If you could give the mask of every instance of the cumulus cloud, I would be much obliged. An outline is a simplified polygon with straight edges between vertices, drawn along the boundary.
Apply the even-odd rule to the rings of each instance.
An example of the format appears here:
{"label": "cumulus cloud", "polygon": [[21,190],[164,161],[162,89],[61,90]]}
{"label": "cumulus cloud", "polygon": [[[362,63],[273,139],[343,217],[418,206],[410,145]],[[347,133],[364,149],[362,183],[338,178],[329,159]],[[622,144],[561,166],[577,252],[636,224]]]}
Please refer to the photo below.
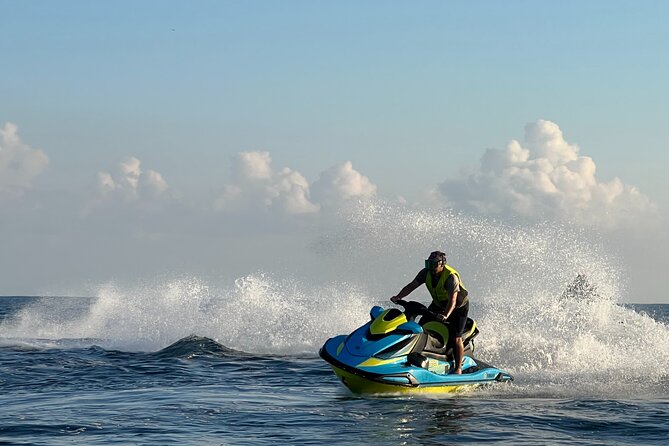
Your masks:
{"label": "cumulus cloud", "polygon": [[319,206],[311,201],[309,184],[305,177],[295,170],[285,168],[275,173],[271,165],[272,161],[269,152],[260,151],[238,153],[233,160],[233,173],[236,183],[225,185],[222,192],[215,201],[214,206],[217,210],[228,212],[266,211],[271,209],[290,214],[298,214],[313,213],[319,211]]}
{"label": "cumulus cloud", "polygon": [[141,162],[138,158],[131,156],[121,161],[118,168],[118,172],[115,176],[108,172],[98,172],[98,181],[97,185],[98,193],[98,199],[102,200],[106,199],[117,198],[127,201],[133,201],[143,198],[157,197],[165,194],[169,187],[167,183],[159,172],[152,170],[143,171],[141,167]]}
{"label": "cumulus cloud", "polygon": [[274,184],[267,188],[269,195],[272,199],[272,204],[280,209],[292,214],[317,212],[319,209],[319,205],[312,203],[309,198],[310,193],[309,188],[309,184],[305,177],[298,172],[285,167],[276,176]]}
{"label": "cumulus cloud", "polygon": [[346,161],[327,170],[321,173],[320,177],[313,185],[313,194],[314,198],[324,205],[338,204],[353,199],[359,199],[373,197],[376,193],[376,185],[372,184],[368,178],[353,168],[351,161]]}
{"label": "cumulus cloud", "polygon": [[216,209],[228,212],[240,212],[254,210],[274,210],[289,214],[303,214],[319,212],[323,207],[333,206],[349,200],[373,196],[377,187],[367,178],[354,169],[350,161],[334,166],[321,174],[318,180],[312,184],[299,172],[289,168],[284,168],[275,173],[271,165],[272,161],[269,152],[243,152],[236,155],[233,164],[233,172],[236,182],[225,186],[214,204]]}
{"label": "cumulus cloud", "polygon": [[239,179],[246,182],[250,182],[270,180],[272,176],[271,157],[269,152],[261,151],[256,151],[252,152],[244,152],[238,153],[234,159],[233,172],[237,177]]}
{"label": "cumulus cloud", "polygon": [[41,150],[31,148],[21,140],[18,134],[18,128],[15,124],[8,122],[0,129],[0,197],[5,196],[15,197],[22,195],[31,188],[34,178],[43,172],[49,162],[47,155]]}
{"label": "cumulus cloud", "polygon": [[580,147],[566,141],[558,125],[548,120],[539,120],[526,126],[524,144],[514,139],[502,150],[489,148],[481,158],[480,169],[462,178],[446,180],[438,186],[441,196],[454,206],[471,209],[487,215],[515,215],[533,219],[556,218],[587,225],[594,225],[612,228],[633,224],[655,213],[655,205],[634,186],[626,185],[617,177],[606,183],[599,181],[596,176],[596,165],[592,158],[579,155]]}

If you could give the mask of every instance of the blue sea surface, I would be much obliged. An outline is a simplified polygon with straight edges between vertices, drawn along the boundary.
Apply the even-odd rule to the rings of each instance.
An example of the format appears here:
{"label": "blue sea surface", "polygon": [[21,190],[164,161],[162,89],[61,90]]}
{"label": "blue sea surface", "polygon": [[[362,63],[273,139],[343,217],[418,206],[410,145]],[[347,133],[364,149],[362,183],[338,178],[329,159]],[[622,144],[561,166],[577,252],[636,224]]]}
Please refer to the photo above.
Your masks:
{"label": "blue sea surface", "polygon": [[[315,350],[311,353],[268,355],[233,350],[208,338],[191,335],[155,351],[126,351],[101,346],[105,340],[76,338],[7,337],[8,330],[0,331],[0,444],[58,445],[63,444],[164,444],[263,445],[286,444],[312,445],[331,444],[419,445],[424,444],[551,444],[559,445],[594,444],[665,445],[669,437],[669,375],[653,376],[653,384],[643,383],[643,373],[629,379],[643,389],[639,394],[620,392],[600,380],[603,374],[592,374],[592,391],[570,391],[573,382],[553,376],[524,382],[522,372],[514,383],[452,395],[424,397],[407,396],[363,397],[349,394]],[[633,317],[645,318],[658,329],[668,331],[669,305],[630,305],[623,308]],[[42,299],[19,297],[0,297],[0,328],[16,322],[17,315]],[[51,298],[71,307],[68,314],[84,314],[90,305],[90,299]],[[530,376],[541,376],[541,370]]]}

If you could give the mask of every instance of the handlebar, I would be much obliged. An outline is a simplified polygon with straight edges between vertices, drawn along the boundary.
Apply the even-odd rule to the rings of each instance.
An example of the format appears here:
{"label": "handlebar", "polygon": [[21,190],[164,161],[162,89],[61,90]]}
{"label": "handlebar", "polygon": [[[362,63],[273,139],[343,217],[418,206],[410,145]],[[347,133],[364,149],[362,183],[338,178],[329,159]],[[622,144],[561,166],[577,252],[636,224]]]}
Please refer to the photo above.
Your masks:
{"label": "handlebar", "polygon": [[422,315],[427,315],[433,318],[438,320],[437,314],[431,311],[423,304],[419,302],[411,301],[397,300],[396,304],[404,308],[404,312],[409,320],[414,320],[417,316]]}

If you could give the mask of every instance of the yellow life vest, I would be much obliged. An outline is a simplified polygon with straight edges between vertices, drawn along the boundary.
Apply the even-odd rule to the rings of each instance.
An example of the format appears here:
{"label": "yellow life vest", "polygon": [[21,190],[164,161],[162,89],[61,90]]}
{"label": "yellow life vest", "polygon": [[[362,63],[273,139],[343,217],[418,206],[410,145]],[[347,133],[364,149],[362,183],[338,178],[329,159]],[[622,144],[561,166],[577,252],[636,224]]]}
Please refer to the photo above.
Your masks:
{"label": "yellow life vest", "polygon": [[459,282],[460,292],[463,294],[461,304],[457,307],[460,307],[468,301],[467,297],[468,293],[461,280],[458,272],[450,266],[445,264],[444,269],[435,287],[433,286],[432,279],[432,273],[428,270],[426,277],[426,286],[432,297],[435,304],[443,308],[447,303],[450,297],[445,287],[446,282],[449,277],[454,274],[457,278]]}

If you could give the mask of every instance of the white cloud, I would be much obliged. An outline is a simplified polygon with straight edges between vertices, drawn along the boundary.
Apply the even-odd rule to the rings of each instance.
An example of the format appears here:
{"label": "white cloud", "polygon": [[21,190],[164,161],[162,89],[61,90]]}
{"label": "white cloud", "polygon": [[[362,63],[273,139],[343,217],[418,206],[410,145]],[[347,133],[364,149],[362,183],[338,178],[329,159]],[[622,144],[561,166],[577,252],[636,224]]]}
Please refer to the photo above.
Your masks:
{"label": "white cloud", "polygon": [[267,189],[272,199],[272,204],[290,214],[312,213],[318,211],[320,207],[316,204],[312,203],[309,198],[309,184],[305,177],[298,172],[285,167],[276,175],[274,184]]}
{"label": "white cloud", "polygon": [[34,149],[22,142],[18,134],[18,128],[15,124],[8,122],[0,130],[0,196],[8,196],[12,197],[21,196],[32,187],[33,179],[39,175],[45,169],[49,162],[47,155],[42,150]]}
{"label": "white cloud", "polygon": [[475,210],[484,214],[495,215],[511,214],[533,219],[556,218],[587,225],[594,225],[612,228],[631,225],[655,213],[655,207],[651,200],[633,186],[625,185],[618,177],[606,183],[596,179],[596,165],[592,158],[579,155],[579,146],[566,142],[558,125],[545,119],[526,125],[524,144],[513,139],[504,150],[488,149],[481,158],[480,168],[469,176],[444,181],[439,187],[442,197],[452,205]]}
{"label": "white cloud", "polygon": [[120,168],[119,168],[121,175],[120,182],[129,189],[134,190],[138,188],[139,183],[139,179],[142,173],[140,166],[141,164],[140,160],[135,157],[129,157],[120,163]]}
{"label": "white cloud", "polygon": [[270,180],[272,176],[271,157],[269,152],[253,151],[255,152],[244,152],[238,153],[234,159],[233,171],[238,177],[244,181],[251,182],[257,181]]}
{"label": "white cloud", "polygon": [[159,172],[152,170],[143,172],[141,168],[141,162],[138,158],[131,156],[120,162],[117,175],[115,176],[107,172],[98,172],[98,201],[115,197],[128,201],[134,201],[144,197],[156,197],[165,194],[169,187],[167,183]]}
{"label": "white cloud", "polygon": [[320,177],[313,185],[313,195],[316,200],[324,205],[329,205],[336,204],[353,199],[369,198],[376,194],[376,186],[365,176],[353,168],[351,161],[346,161],[327,170],[321,173]]}
{"label": "white cloud", "polygon": [[227,212],[239,212],[275,210],[289,214],[300,214],[318,212],[319,206],[310,200],[310,188],[307,179],[297,171],[287,168],[275,173],[271,165],[272,160],[269,152],[243,152],[236,155],[233,164],[233,175],[238,183],[226,185],[214,204],[215,209]]}
{"label": "white cloud", "polygon": [[168,189],[169,187],[167,183],[159,172],[152,170],[147,170],[144,185],[146,190],[150,193],[157,196],[164,194]]}
{"label": "white cloud", "polygon": [[213,204],[215,209],[227,212],[247,212],[253,210],[273,210],[289,214],[302,214],[318,212],[322,207],[338,205],[349,200],[375,196],[376,186],[366,177],[354,169],[350,161],[334,166],[321,174],[319,178],[314,184],[310,185],[307,179],[299,172],[289,168],[284,168],[277,173],[271,166],[271,155],[267,152],[243,152],[234,157],[233,172],[236,183],[226,185]]}

